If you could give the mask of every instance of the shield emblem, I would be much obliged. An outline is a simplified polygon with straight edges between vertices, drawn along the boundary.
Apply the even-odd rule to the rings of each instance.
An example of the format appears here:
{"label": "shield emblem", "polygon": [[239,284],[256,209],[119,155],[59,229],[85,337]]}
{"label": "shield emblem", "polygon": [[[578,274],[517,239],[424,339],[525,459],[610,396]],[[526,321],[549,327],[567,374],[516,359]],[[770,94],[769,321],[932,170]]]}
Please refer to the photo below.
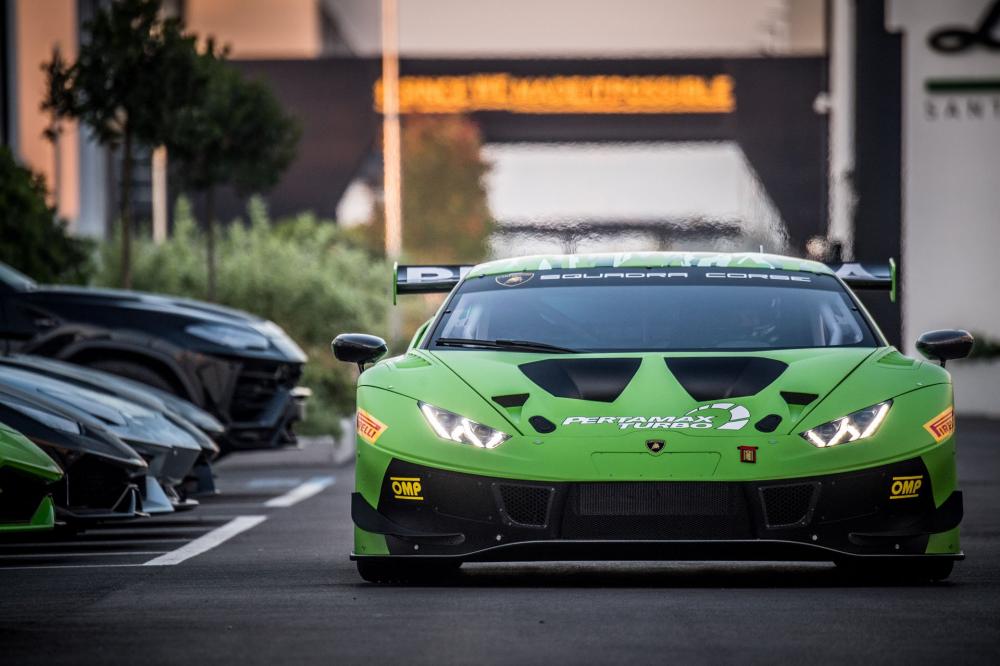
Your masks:
{"label": "shield emblem", "polygon": [[647,448],[651,453],[656,454],[660,453],[665,446],[665,441],[661,439],[650,439],[645,442]]}

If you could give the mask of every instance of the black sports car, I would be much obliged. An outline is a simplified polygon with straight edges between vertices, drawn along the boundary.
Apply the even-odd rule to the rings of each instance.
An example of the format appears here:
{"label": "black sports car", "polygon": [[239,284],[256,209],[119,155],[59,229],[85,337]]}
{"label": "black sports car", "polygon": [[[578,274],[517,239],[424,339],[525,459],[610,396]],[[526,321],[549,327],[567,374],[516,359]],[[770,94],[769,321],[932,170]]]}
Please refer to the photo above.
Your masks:
{"label": "black sports car", "polygon": [[142,499],[140,488],[145,488],[148,465],[137,452],[104,428],[98,420],[68,406],[46,398],[36,392],[21,391],[11,386],[0,388],[0,421],[23,434],[50,456],[64,471],[63,479],[51,486],[57,516],[60,520],[77,524],[95,521],[133,518],[142,513]]}
{"label": "black sports car", "polygon": [[0,372],[7,368],[20,370],[68,383],[81,388],[116,397],[161,414],[174,425],[183,430],[195,440],[201,450],[181,489],[183,494],[212,494],[216,492],[211,464],[221,451],[215,440],[220,440],[225,433],[225,427],[208,413],[189,402],[176,396],[119,376],[82,366],[38,356],[17,354],[0,357]]}
{"label": "black sports car", "polygon": [[295,442],[292,425],[302,417],[307,390],[297,386],[306,356],[279,326],[241,311],[197,301],[131,291],[41,285],[0,262],[0,350],[43,355],[113,373],[183,397],[218,417],[228,428],[221,445],[224,451],[281,447]]}

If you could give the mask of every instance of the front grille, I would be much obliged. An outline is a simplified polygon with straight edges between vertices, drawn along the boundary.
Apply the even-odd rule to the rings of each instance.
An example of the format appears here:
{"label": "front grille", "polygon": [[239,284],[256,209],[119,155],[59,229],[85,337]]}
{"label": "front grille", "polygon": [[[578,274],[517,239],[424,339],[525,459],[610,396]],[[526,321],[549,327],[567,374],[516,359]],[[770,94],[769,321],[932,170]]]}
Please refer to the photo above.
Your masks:
{"label": "front grille", "polygon": [[0,523],[7,522],[22,522],[30,520],[44,497],[48,494],[47,483],[38,478],[8,467],[2,467],[0,471]]}
{"label": "front grille", "polygon": [[500,484],[498,488],[504,513],[511,521],[524,526],[543,527],[547,525],[550,502],[554,489],[550,487],[507,484]]}
{"label": "front grille", "polygon": [[257,361],[244,362],[237,378],[229,411],[231,419],[238,422],[254,421],[260,418],[280,388],[290,389],[294,387],[301,373],[297,366],[285,363]]}
{"label": "front grille", "polygon": [[813,500],[817,489],[816,484],[810,483],[764,487],[760,489],[766,523],[769,528],[779,527],[794,526],[804,523],[808,518],[814,504]]}
{"label": "front grille", "polygon": [[739,539],[752,537],[751,519],[743,491],[739,484],[686,482],[614,482],[573,484],[570,488],[562,526],[563,537],[574,539],[625,539],[672,540],[695,539]]}
{"label": "front grille", "polygon": [[67,505],[74,508],[111,509],[118,502],[129,483],[128,475],[125,469],[104,461],[95,456],[86,455],[71,464],[67,470],[68,492]]}

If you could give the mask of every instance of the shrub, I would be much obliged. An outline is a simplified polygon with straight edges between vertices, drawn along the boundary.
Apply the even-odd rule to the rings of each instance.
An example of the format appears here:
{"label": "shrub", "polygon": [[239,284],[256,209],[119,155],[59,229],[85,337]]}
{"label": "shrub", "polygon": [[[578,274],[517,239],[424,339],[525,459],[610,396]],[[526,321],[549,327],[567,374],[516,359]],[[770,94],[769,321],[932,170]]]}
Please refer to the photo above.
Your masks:
{"label": "shrub", "polygon": [[[354,246],[333,223],[305,214],[271,224],[264,203],[253,198],[248,207],[249,224],[233,224],[219,234],[217,245],[218,275],[215,301],[275,321],[299,343],[310,357],[303,383],[314,390],[313,404],[301,432],[314,434],[337,432],[339,419],[354,410],[355,369],[332,358],[329,343],[336,333],[353,330],[379,333],[383,328],[386,308],[389,301],[390,269],[383,261]],[[207,275],[203,239],[186,201],[182,199],[177,206],[173,236],[158,246],[146,236],[137,240],[133,261],[133,288],[195,298],[205,298]],[[116,245],[112,239],[103,247],[103,263],[97,280],[103,284],[114,284],[118,274]]]}
{"label": "shrub", "polygon": [[17,164],[9,148],[0,145],[0,260],[41,282],[85,282],[93,268],[91,259],[92,247],[88,241],[68,237],[65,222],[57,219],[55,210],[46,203],[46,187],[42,177]]}

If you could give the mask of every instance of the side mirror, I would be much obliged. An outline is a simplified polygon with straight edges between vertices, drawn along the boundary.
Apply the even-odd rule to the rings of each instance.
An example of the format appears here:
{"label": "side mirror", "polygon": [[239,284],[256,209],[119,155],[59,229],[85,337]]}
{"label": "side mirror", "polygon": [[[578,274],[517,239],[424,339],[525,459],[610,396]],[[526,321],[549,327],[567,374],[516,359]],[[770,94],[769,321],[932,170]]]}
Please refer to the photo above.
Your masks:
{"label": "side mirror", "polygon": [[357,333],[347,333],[338,335],[332,342],[331,346],[335,357],[340,361],[356,363],[362,372],[365,368],[365,364],[374,363],[385,355],[388,351],[386,343],[383,339],[376,336]]}
{"label": "side mirror", "polygon": [[974,338],[970,333],[964,330],[937,330],[924,333],[917,339],[916,346],[919,352],[926,358],[939,361],[942,367],[949,360],[963,358],[969,355],[974,343]]}

